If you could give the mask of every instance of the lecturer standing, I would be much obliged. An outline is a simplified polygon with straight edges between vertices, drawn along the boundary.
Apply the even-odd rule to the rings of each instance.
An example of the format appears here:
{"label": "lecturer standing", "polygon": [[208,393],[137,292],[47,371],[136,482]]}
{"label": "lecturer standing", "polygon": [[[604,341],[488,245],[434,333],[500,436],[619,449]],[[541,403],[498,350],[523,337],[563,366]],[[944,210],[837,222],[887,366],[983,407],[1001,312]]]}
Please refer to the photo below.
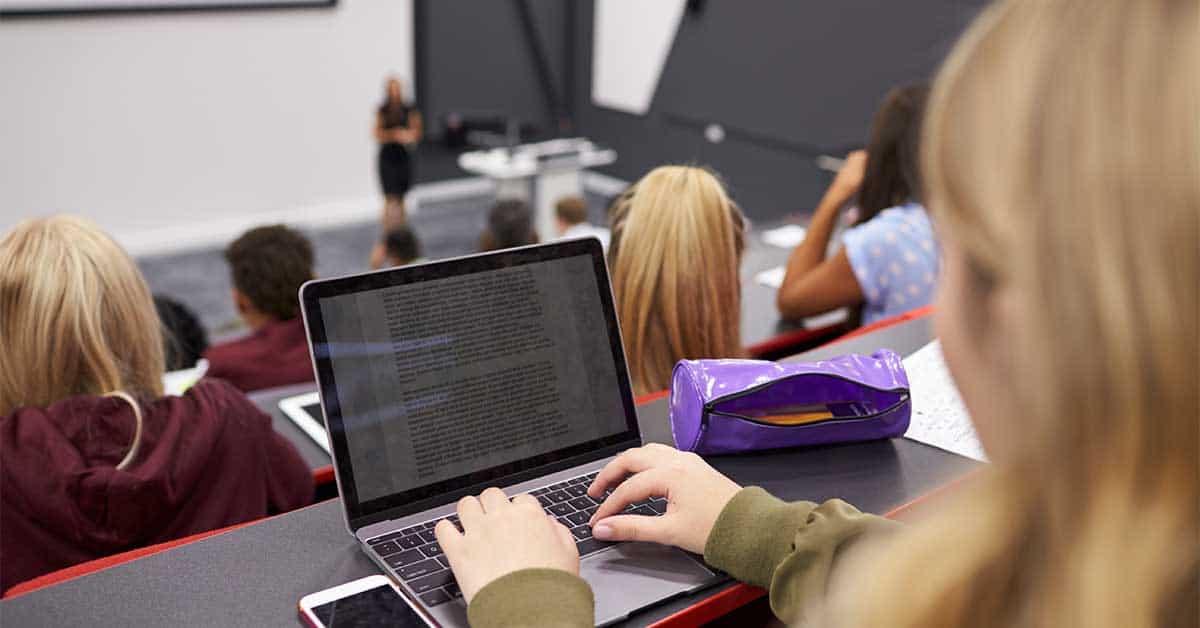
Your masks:
{"label": "lecturer standing", "polygon": [[374,137],[379,144],[378,169],[385,200],[384,224],[389,222],[389,214],[399,209],[399,219],[403,222],[403,199],[411,184],[413,156],[409,152],[420,141],[422,134],[422,120],[420,112],[404,103],[401,82],[396,77],[389,77],[386,83],[386,95],[376,114]]}

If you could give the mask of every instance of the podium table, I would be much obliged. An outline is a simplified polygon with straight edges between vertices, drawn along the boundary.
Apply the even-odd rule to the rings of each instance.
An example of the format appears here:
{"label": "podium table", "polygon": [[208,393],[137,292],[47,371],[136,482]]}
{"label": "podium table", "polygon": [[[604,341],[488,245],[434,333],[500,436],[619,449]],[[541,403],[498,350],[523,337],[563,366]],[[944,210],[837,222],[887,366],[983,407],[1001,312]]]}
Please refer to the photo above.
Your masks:
{"label": "podium table", "polygon": [[597,146],[585,138],[566,138],[505,148],[467,152],[459,156],[458,164],[465,171],[488,178],[495,184],[497,200],[518,199],[528,202],[534,213],[534,226],[540,240],[545,242],[556,238],[554,205],[563,196],[582,196],[580,173],[583,169],[607,165],[617,160],[615,151]]}

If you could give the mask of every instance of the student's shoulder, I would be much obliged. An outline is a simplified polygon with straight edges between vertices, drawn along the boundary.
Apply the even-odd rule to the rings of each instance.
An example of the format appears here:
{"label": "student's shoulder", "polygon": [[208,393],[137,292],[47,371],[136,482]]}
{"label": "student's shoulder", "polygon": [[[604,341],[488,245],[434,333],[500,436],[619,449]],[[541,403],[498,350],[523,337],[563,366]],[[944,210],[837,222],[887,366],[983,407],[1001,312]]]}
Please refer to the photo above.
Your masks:
{"label": "student's shoulder", "polygon": [[204,357],[209,363],[209,373],[219,376],[228,376],[234,373],[240,373],[247,370],[249,366],[257,363],[264,353],[270,353],[270,349],[258,333],[250,333],[243,336],[227,340],[213,345],[203,353]]}
{"label": "student's shoulder", "polygon": [[194,420],[206,420],[230,423],[244,426],[251,425],[270,426],[270,417],[255,405],[243,392],[227,381],[219,378],[204,377],[180,396],[165,396],[155,402],[156,410],[167,415]]}
{"label": "student's shoulder", "polygon": [[896,242],[896,232],[907,232],[915,228],[923,231],[931,228],[927,215],[920,205],[909,204],[886,208],[869,220],[848,229],[844,235],[844,240],[848,242],[861,243],[882,241],[887,242]]}
{"label": "student's shoulder", "polygon": [[894,206],[883,209],[875,216],[863,223],[855,226],[854,229],[870,230],[889,229],[906,220],[906,216],[908,211],[905,206]]}
{"label": "student's shoulder", "polygon": [[910,202],[905,204],[885,209],[875,219],[888,228],[899,228],[903,229],[916,228],[923,230],[932,230],[932,223],[927,212],[921,204]]}
{"label": "student's shoulder", "polygon": [[256,335],[253,333],[246,334],[225,340],[212,344],[205,352],[205,357],[211,359],[213,357],[221,358],[238,354],[256,345]]}

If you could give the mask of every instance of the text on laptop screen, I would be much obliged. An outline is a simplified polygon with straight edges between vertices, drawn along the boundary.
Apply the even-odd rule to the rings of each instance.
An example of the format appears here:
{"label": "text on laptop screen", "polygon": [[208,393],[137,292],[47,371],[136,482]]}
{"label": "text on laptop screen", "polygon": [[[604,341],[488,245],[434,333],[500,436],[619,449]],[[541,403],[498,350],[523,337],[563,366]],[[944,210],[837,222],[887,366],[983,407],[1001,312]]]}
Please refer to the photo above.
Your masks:
{"label": "text on laptop screen", "polygon": [[581,255],[319,299],[320,306],[358,499],[364,502],[609,436],[628,429],[591,255]]}

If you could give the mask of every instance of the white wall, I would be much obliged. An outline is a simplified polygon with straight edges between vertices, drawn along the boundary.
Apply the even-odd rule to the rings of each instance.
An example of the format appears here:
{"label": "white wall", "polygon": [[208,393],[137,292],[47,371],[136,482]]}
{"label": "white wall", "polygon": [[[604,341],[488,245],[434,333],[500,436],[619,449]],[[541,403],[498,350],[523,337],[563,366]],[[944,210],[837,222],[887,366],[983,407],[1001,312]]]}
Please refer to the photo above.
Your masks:
{"label": "white wall", "polygon": [[385,75],[396,72],[410,90],[413,84],[412,0],[342,0],[332,9],[164,14],[0,21],[0,234],[25,217],[58,212],[80,213],[97,221],[136,254],[224,241],[255,223],[285,219],[300,223],[329,222],[376,215],[379,205],[371,127]]}

